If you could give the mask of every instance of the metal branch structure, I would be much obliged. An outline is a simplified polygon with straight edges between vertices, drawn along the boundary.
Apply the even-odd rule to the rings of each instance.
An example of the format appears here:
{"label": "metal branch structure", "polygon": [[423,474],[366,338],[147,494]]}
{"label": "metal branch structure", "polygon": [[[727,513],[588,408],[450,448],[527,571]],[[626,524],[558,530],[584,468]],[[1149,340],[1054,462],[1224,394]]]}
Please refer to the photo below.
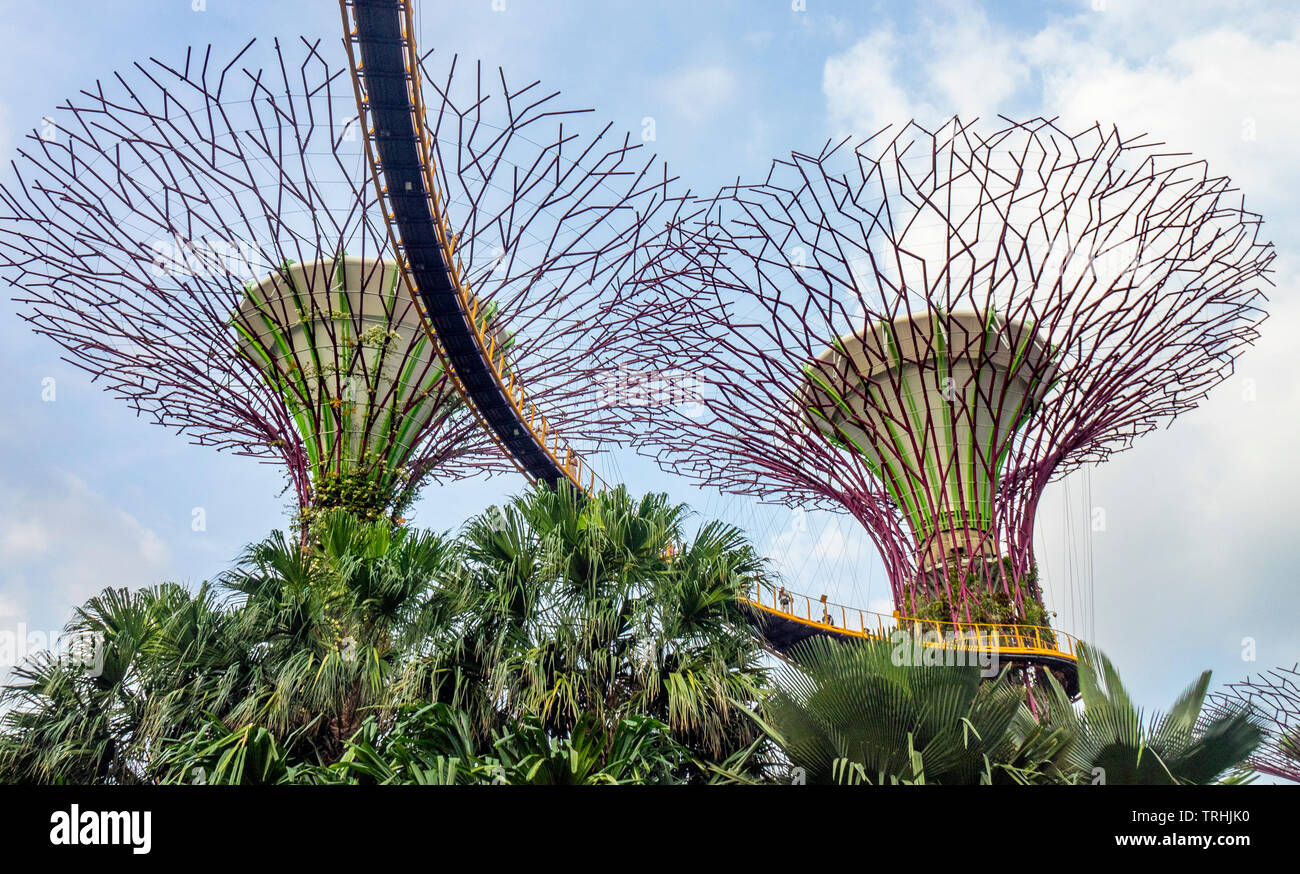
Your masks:
{"label": "metal branch structure", "polygon": [[1289,668],[1279,667],[1240,682],[1228,684],[1224,691],[1210,694],[1212,708],[1206,712],[1235,711],[1249,704],[1265,731],[1265,740],[1250,762],[1256,771],[1300,784],[1300,663]]}
{"label": "metal branch structure", "polygon": [[[310,41],[259,55],[252,42],[226,63],[192,50],[178,66],[153,59],[66,102],[48,129],[33,133],[19,152],[12,181],[0,190],[0,265],[34,329],[61,344],[67,357],[142,415],[204,444],[284,465],[302,509],[334,505],[396,516],[420,484],[510,468],[467,398],[390,234],[383,191],[375,188],[351,72]],[[627,272],[637,268],[646,219],[672,204],[666,170],[628,139],[589,122],[590,112],[567,109],[536,83],[513,87],[503,74],[428,54],[419,60],[427,88],[420,107],[432,133],[453,256],[443,267],[456,285],[474,291],[466,319],[496,371],[516,396],[530,380],[530,416],[543,432],[580,435],[578,450],[589,455],[627,434],[628,415],[592,388],[592,376],[610,362],[637,355],[634,342],[606,316]]]}
{"label": "metal branch structure", "polygon": [[729,186],[676,226],[660,259],[638,279],[672,302],[646,340],[695,376],[701,397],[692,412],[667,408],[639,444],[665,468],[721,490],[785,504],[848,512],[864,526],[882,553],[897,610],[903,617],[955,624],[1002,623],[1035,629],[1055,649],[1038,583],[1033,548],[1034,513],[1048,481],[1112,454],[1194,406],[1232,371],[1235,356],[1257,336],[1272,248],[1258,239],[1259,217],[1247,212],[1229,180],[1145,137],[1127,137],[1099,126],[1071,133],[1046,120],[975,125],[955,118],[933,131],[915,124],[774,161],[764,182]]}

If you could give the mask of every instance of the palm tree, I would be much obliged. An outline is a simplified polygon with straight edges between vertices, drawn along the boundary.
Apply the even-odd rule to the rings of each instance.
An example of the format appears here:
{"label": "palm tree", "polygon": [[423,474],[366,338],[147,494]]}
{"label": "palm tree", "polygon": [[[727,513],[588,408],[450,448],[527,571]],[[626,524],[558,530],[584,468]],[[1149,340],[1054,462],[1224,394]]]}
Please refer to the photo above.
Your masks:
{"label": "palm tree", "polygon": [[1054,683],[1051,691],[1055,702],[1049,709],[1049,722],[1071,737],[1055,761],[1066,781],[1114,784],[1205,784],[1217,782],[1232,772],[1239,771],[1264,738],[1249,706],[1227,707],[1212,713],[1202,713],[1212,672],[1205,671],[1181,693],[1167,713],[1155,713],[1145,719],[1128,694],[1112,662],[1097,649],[1082,646],[1079,671],[1082,712],[1071,706],[1059,686]]}
{"label": "palm tree", "polygon": [[475,736],[484,745],[531,715],[549,738],[572,737],[578,729],[600,742],[604,759],[612,755],[625,720],[644,717],[665,725],[693,757],[692,780],[738,766],[747,774],[762,770],[761,756],[745,755],[763,742],[763,735],[744,714],[763,696],[767,673],[758,643],[746,625],[738,598],[763,570],[763,563],[736,528],[707,523],[690,540],[685,539],[686,508],[658,494],[635,499],[622,487],[588,499],[567,486],[555,490],[537,489],[470,522],[463,535],[464,572],[429,603],[425,656],[413,662],[403,680],[407,697],[436,699],[470,714]]}
{"label": "palm tree", "polygon": [[1056,750],[1059,736],[1036,731],[1022,691],[1006,673],[990,681],[982,680],[980,667],[919,664],[895,657],[897,643],[888,639],[846,643],[818,636],[798,646],[777,676],[775,693],[766,701],[761,718],[788,758],[793,778],[815,783],[988,783],[1037,781],[1043,761]]}
{"label": "palm tree", "polygon": [[[437,703],[403,713],[393,727],[382,731],[377,720],[370,718],[349,742],[341,760],[325,767],[291,768],[280,765],[273,750],[259,751],[252,764],[258,776],[269,773],[281,782],[446,785],[486,784],[585,785],[679,783],[690,761],[690,752],[676,742],[667,726],[645,716],[626,718],[615,728],[612,747],[606,749],[604,736],[590,716],[584,716],[565,737],[551,735],[536,716],[526,717],[518,726],[494,731],[493,741],[485,746],[476,739],[467,714]],[[232,769],[246,766],[246,760],[228,754]]]}
{"label": "palm tree", "polygon": [[247,550],[234,570],[222,578],[221,585],[236,596],[235,633],[251,647],[252,675],[241,700],[221,716],[229,726],[262,725],[281,738],[295,736],[325,762],[341,756],[344,742],[358,729],[368,709],[390,703],[389,682],[407,655],[406,635],[429,599],[457,572],[455,546],[437,535],[394,527],[382,520],[363,522],[344,510],[331,510],[318,516],[313,544],[306,548],[279,532]]}
{"label": "palm tree", "polygon": [[148,780],[153,752],[168,737],[193,728],[205,708],[219,707],[225,687],[220,676],[239,672],[240,666],[227,647],[229,617],[220,611],[213,591],[205,585],[194,594],[172,583],[133,592],[110,588],[81,606],[64,630],[67,637],[92,644],[94,651],[90,659],[68,659],[66,654],[44,653],[15,668],[13,677],[0,698],[6,709],[0,728],[0,780],[7,782],[131,783]]}
{"label": "palm tree", "polygon": [[[294,754],[331,762],[342,754],[345,740],[361,725],[367,707],[388,703],[387,680],[404,656],[402,634],[446,574],[454,571],[454,548],[439,536],[393,528],[383,521],[364,523],[343,510],[322,513],[315,524],[315,543],[308,549],[278,532],[247,550],[233,570],[193,593],[173,583],[137,591],[107,590],[78,610],[66,633],[98,640],[103,667],[95,672],[48,654],[19,667],[0,699],[8,708],[0,725],[0,776],[9,781],[58,782],[148,782],[179,771],[216,771],[225,738],[262,729]],[[194,751],[193,761],[178,759],[177,749]]]}

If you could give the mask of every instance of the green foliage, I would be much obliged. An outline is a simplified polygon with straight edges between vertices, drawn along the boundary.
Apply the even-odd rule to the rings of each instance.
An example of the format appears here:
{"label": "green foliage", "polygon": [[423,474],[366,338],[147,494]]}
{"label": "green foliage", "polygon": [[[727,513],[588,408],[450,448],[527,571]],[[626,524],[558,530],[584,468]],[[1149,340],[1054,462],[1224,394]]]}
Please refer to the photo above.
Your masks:
{"label": "green foliage", "polygon": [[300,781],[321,783],[450,785],[485,784],[575,785],[677,783],[690,762],[690,753],[674,740],[666,724],[639,715],[621,721],[608,739],[592,717],[584,715],[566,736],[557,737],[547,732],[540,719],[530,716],[514,727],[495,729],[489,742],[479,742],[470,726],[468,715],[440,703],[404,712],[387,731],[374,719],[367,720],[338,763],[295,775]]}
{"label": "green foliage", "polygon": [[212,720],[209,724],[163,745],[158,758],[159,782],[166,783],[212,784],[221,785],[271,785],[294,782],[298,769],[290,762],[288,753],[277,737],[261,725],[246,725],[233,730],[227,729],[220,721]]}
{"label": "green foliage", "polygon": [[923,783],[964,784],[1034,782],[1041,777],[1043,741],[1023,748],[1017,740],[1035,730],[1034,720],[1024,702],[1023,691],[1005,675],[982,682],[978,666],[913,665],[894,658],[895,644],[889,641],[865,641],[846,644],[825,638],[813,638],[801,646],[777,678],[777,690],[766,704],[763,718],[799,776],[811,783]]}
{"label": "green foliage", "polygon": [[[1018,578],[1012,571],[1010,558],[1005,557],[999,562],[988,562],[983,567],[973,566],[967,568],[963,575],[955,565],[949,568],[947,574],[947,590],[957,596],[959,602],[953,605],[939,580],[930,579],[925,584],[937,593],[928,595],[922,591],[904,593],[902,612],[906,616],[934,622],[951,622],[955,621],[1015,625],[1027,625],[1050,628],[1050,615],[1042,603],[1041,591],[1037,581],[1037,566],[1032,566],[1028,574]],[[1054,641],[1050,633],[1046,636]]]}
{"label": "green foliage", "polygon": [[464,574],[443,590],[435,608],[451,616],[446,637],[403,678],[415,697],[430,697],[470,713],[477,740],[487,743],[494,731],[535,715],[548,735],[569,736],[584,717],[595,720],[589,729],[605,737],[607,749],[621,722],[642,715],[664,723],[699,762],[690,769],[690,779],[699,779],[762,737],[743,712],[761,698],[767,673],[736,599],[762,570],[762,563],[736,528],[708,523],[683,545],[686,510],[655,494],[635,500],[622,488],[589,500],[567,486],[557,491],[539,490],[470,522],[462,538],[466,553]]}
{"label": "green foliage", "polygon": [[234,681],[244,670],[237,648],[230,646],[231,617],[220,609],[216,595],[207,585],[192,593],[172,583],[131,592],[109,588],[80,607],[64,630],[71,637],[98,640],[95,664],[79,664],[45,653],[16,667],[0,699],[6,709],[0,724],[0,779],[4,782],[74,783],[133,783],[149,780],[148,750],[174,731],[196,726],[204,709],[229,705]]}
{"label": "green foliage", "polygon": [[131,593],[111,589],[87,604],[68,629],[104,631],[104,670],[96,676],[50,658],[24,664],[3,694],[9,708],[0,727],[0,780],[26,782],[190,782],[233,783],[480,780],[490,766],[510,782],[705,781],[730,773],[744,779],[762,770],[765,738],[745,713],[761,699],[767,673],[735,600],[763,567],[737,530],[712,523],[683,545],[686,510],[654,495],[635,500],[622,489],[589,501],[569,490],[539,490],[471,521],[457,539],[412,531],[336,509],[315,514],[307,546],[279,532],[246,550],[233,569],[195,594],[173,584]]}
{"label": "green foliage", "polygon": [[1103,653],[1083,645],[1079,673],[1083,712],[1077,712],[1053,679],[1048,699],[1048,722],[1071,737],[1056,763],[1067,782],[1103,782],[1111,785],[1210,784],[1240,770],[1264,737],[1248,708],[1222,710],[1201,718],[1211,674],[1206,670],[1180,695],[1167,713],[1154,713],[1147,719],[1130,698],[1113,664]]}
{"label": "green foliage", "polygon": [[314,493],[313,506],[303,512],[304,520],[308,525],[313,516],[332,509],[347,510],[363,520],[372,521],[383,516],[391,497],[386,478],[370,470],[341,471],[323,471],[318,474],[313,484]]}
{"label": "green foliage", "polygon": [[[309,551],[279,533],[247,549],[234,569],[193,594],[174,584],[136,591],[108,590],[80,609],[67,631],[102,634],[103,670],[98,674],[45,657],[21,666],[4,692],[3,740],[0,744],[0,777],[14,782],[149,782],[175,772],[175,763],[160,755],[162,745],[179,741],[201,749],[222,739],[212,728],[213,719],[233,732],[260,726],[293,758],[333,760],[364,717],[363,710],[389,700],[388,682],[407,655],[397,636],[443,578],[455,573],[453,545],[442,538],[360,521],[344,511],[334,511],[319,518],[320,541]],[[218,773],[211,756],[225,751],[215,747],[194,762]],[[244,745],[264,738],[252,733],[241,740]]]}
{"label": "green foliage", "polygon": [[1180,696],[1168,713],[1145,720],[1129,698],[1112,664],[1101,653],[1086,648],[1080,662],[1081,708],[1071,702],[1054,678],[1033,690],[1038,717],[1026,704],[1026,691],[1007,674],[981,682],[978,667],[916,665],[892,658],[892,644],[883,640],[846,644],[815,638],[799,650],[777,678],[778,689],[767,702],[762,720],[795,769],[810,783],[939,783],[1174,784],[1241,780],[1242,767],[1262,738],[1246,710],[1200,717],[1210,673],[1204,673]]}
{"label": "green foliage", "polygon": [[471,520],[456,539],[413,531],[332,509],[315,517],[308,547],[279,533],[247,548],[231,572],[193,592],[173,583],[135,591],[107,590],[78,609],[66,632],[101,641],[94,669],[44,653],[18,667],[0,702],[0,781],[42,783],[517,783],[550,784],[760,782],[795,768],[811,783],[1092,783],[1197,783],[1244,780],[1241,768],[1262,737],[1248,710],[1201,712],[1210,675],[1204,673],[1165,714],[1143,719],[1105,656],[1085,648],[1080,661],[1081,706],[1072,703],[1052,677],[1033,688],[1033,710],[1015,673],[983,679],[978,668],[910,664],[888,640],[847,644],[817,637],[799,648],[772,681],[737,597],[763,578],[763,563],[737,530],[714,522],[685,537],[686,510],[658,494],[635,499],[620,488],[591,499],[564,489],[535,491]]}

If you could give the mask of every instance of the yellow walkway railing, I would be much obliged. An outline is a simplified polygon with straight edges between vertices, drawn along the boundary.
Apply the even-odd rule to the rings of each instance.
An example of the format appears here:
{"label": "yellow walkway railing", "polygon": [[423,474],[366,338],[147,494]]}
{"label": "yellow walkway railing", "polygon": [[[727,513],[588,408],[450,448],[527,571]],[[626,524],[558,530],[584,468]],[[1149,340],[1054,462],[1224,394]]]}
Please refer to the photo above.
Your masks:
{"label": "yellow walkway railing", "polygon": [[874,639],[888,639],[897,628],[918,634],[935,635],[947,645],[958,649],[984,651],[1010,655],[1047,656],[1077,661],[1079,643],[1076,638],[1059,630],[1033,625],[943,622],[890,615],[863,610],[794,592],[768,583],[758,583],[747,594],[745,600],[754,607],[769,614],[835,634]]}

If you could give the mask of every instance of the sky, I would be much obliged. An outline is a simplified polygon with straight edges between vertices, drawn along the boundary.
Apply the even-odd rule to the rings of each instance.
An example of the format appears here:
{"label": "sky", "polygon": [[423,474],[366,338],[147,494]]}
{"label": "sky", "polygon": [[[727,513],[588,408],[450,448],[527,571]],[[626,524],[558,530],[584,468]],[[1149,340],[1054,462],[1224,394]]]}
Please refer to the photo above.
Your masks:
{"label": "sky", "polygon": [[[771,158],[912,119],[1059,117],[1066,128],[1110,123],[1204,158],[1238,185],[1279,251],[1263,336],[1201,407],[1107,462],[1052,489],[1038,524],[1049,603],[1064,630],[1086,634],[1111,655],[1138,700],[1153,709],[1165,706],[1203,669],[1214,669],[1216,684],[1300,659],[1299,600],[1294,554],[1300,474],[1293,445],[1300,432],[1300,318],[1294,253],[1300,240],[1295,141],[1300,129],[1300,16],[1291,1],[1061,0],[1042,2],[830,2],[826,0],[663,0],[654,3],[565,0],[426,0],[417,3],[420,44],[505,68],[513,80],[533,79],[633,132],[654,131],[653,147],[696,192],[763,175]],[[243,546],[287,523],[286,481],[276,468],[199,447],[136,418],[25,326],[6,292],[0,305],[0,400],[0,631],[22,649],[29,632],[53,638],[76,604],[105,587],[208,580],[228,568]],[[141,59],[181,60],[188,45],[230,56],[250,39],[317,40],[342,59],[339,10],[330,0],[23,3],[0,0],[8,40],[0,61],[0,161],[61,101]],[[648,460],[623,458],[615,470],[636,491],[664,490],[701,512],[743,523],[795,589],[874,609],[888,609],[883,571],[854,523],[830,515],[761,510],[709,494],[658,472]],[[512,474],[425,490],[412,523],[444,531],[525,486]]]}

